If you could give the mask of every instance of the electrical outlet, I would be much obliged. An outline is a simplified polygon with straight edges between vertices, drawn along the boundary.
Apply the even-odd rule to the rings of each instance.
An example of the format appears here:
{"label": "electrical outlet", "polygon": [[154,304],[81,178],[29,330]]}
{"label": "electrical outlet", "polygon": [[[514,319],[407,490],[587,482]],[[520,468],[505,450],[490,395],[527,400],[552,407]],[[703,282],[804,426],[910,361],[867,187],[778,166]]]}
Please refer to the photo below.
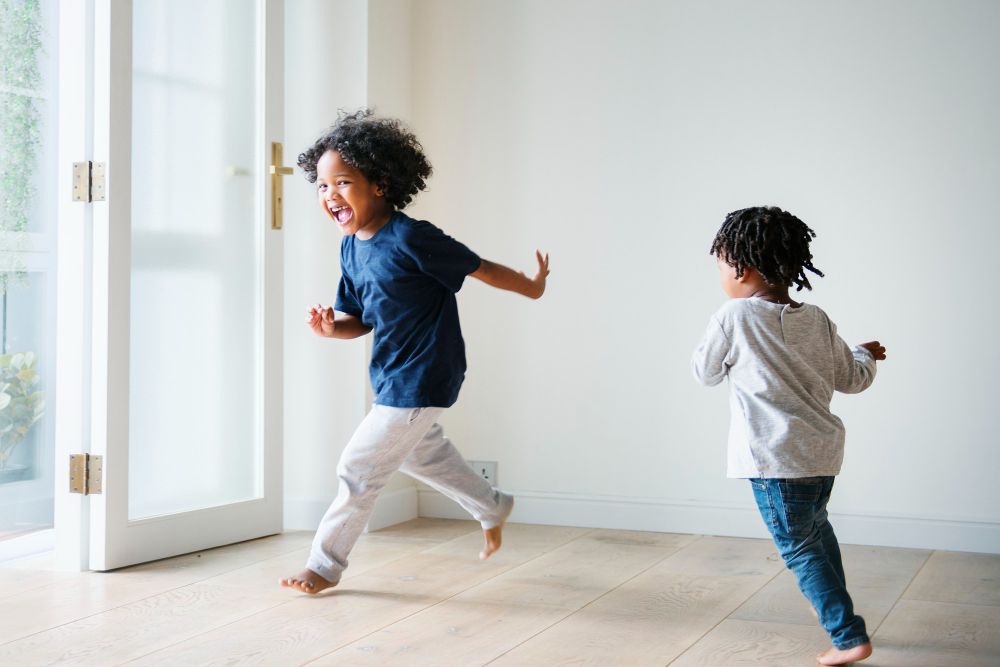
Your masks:
{"label": "electrical outlet", "polygon": [[486,480],[493,486],[497,485],[497,461],[468,461],[469,465],[476,471],[476,473]]}

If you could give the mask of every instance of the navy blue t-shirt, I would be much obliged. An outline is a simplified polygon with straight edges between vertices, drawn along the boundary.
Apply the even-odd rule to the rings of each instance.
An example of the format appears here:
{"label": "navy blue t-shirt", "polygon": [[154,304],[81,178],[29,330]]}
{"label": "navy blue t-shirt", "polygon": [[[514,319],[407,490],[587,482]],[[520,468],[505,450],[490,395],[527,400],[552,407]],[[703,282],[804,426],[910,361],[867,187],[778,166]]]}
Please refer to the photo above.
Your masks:
{"label": "navy blue t-shirt", "polygon": [[338,311],[359,317],[364,324],[373,328],[374,341],[370,369],[371,381],[377,404],[395,407],[450,407],[457,399],[466,368],[464,344],[460,328],[455,294],[460,290],[466,276],[479,268],[481,260],[475,253],[428,222],[415,220],[401,212],[395,212],[389,221],[368,241],[351,236],[343,237],[341,248],[341,277],[335,307]]}

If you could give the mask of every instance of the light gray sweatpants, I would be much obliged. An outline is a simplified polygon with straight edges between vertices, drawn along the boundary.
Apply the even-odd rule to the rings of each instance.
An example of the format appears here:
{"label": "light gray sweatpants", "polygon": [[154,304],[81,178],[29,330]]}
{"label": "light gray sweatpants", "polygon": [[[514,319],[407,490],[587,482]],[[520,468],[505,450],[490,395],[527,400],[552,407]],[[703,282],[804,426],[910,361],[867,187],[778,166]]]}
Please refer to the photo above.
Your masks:
{"label": "light gray sweatpants", "polygon": [[337,583],[348,564],[347,557],[368,521],[378,495],[396,469],[432,487],[457,502],[486,528],[495,527],[505,520],[513,507],[513,498],[492,487],[472,469],[444,434],[436,419],[444,410],[440,408],[395,408],[376,404],[358,427],[341,456],[336,470],[340,481],[337,495],[321,521],[314,539],[307,567],[329,581]]}

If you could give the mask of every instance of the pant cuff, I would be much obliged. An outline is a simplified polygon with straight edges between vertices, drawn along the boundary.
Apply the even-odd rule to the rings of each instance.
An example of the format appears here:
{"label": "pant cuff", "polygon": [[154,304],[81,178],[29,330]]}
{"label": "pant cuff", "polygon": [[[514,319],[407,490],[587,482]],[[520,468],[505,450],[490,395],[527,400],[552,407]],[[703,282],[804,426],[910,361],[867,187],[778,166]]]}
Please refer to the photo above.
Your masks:
{"label": "pant cuff", "polygon": [[870,643],[870,638],[866,635],[857,638],[846,640],[842,642],[835,642],[834,645],[838,650],[847,650],[866,643]]}
{"label": "pant cuff", "polygon": [[306,563],[306,568],[314,572],[328,581],[332,585],[338,584],[341,578],[342,571],[333,570],[320,564],[311,559]]}
{"label": "pant cuff", "polygon": [[514,505],[514,497],[499,491],[496,492],[499,494],[499,518],[489,520],[485,521],[481,521],[481,525],[484,530],[495,528],[503,524],[512,512]]}

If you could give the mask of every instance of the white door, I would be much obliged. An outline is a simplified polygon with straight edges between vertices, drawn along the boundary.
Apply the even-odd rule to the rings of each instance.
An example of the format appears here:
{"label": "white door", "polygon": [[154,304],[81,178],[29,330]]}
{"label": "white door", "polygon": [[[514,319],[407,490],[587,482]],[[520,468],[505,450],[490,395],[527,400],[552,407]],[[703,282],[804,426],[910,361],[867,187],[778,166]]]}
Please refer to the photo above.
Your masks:
{"label": "white door", "polygon": [[81,372],[89,398],[89,420],[80,420],[89,437],[89,453],[103,458],[103,489],[78,503],[83,529],[89,528],[89,568],[105,570],[271,534],[281,531],[282,295],[281,233],[274,215],[274,143],[282,140],[282,7],[281,0],[89,0],[93,13],[80,19],[92,23],[92,153],[82,158],[106,165],[105,200],[91,203],[91,234],[83,284],[91,309],[83,319],[89,336],[89,371]]}

